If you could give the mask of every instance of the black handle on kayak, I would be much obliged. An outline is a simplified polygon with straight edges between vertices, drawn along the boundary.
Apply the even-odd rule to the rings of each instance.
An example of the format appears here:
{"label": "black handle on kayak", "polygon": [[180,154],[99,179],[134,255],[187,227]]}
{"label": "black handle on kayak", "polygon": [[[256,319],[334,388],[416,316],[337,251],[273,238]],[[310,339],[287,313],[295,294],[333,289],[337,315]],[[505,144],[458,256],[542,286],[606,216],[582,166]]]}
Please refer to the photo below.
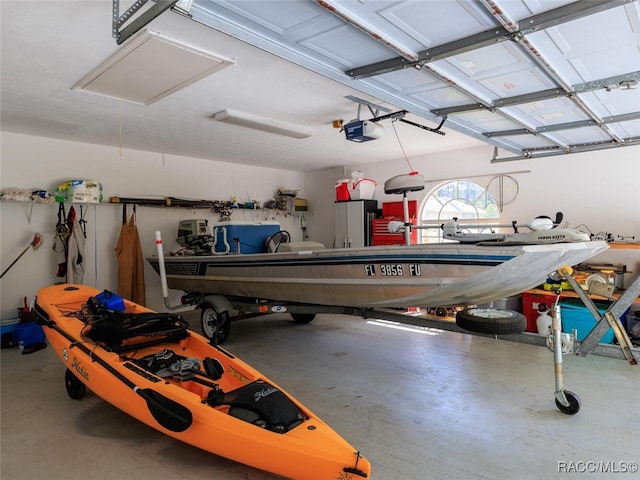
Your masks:
{"label": "black handle on kayak", "polygon": [[187,430],[191,425],[193,421],[193,417],[191,411],[183,405],[173,400],[166,397],[153,389],[148,388],[142,389],[114,368],[107,362],[97,355],[95,349],[91,349],[68,334],[58,326],[55,322],[50,320],[49,314],[36,303],[35,312],[40,319],[38,323],[42,325],[55,330],[71,342],[73,347],[78,348],[91,357],[91,360],[100,364],[116,378],[121,381],[144,399],[149,410],[154,419],[163,427],[168,430],[175,432],[181,432]]}

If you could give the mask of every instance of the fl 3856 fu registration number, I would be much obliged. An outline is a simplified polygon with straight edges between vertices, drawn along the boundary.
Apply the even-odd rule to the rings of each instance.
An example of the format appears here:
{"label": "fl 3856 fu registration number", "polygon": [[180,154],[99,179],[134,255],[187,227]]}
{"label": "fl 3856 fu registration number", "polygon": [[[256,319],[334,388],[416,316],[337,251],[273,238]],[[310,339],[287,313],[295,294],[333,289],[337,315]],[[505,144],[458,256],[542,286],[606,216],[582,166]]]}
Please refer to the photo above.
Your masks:
{"label": "fl 3856 fu registration number", "polygon": [[406,265],[400,264],[365,264],[364,267],[365,274],[368,276],[404,276],[406,271],[411,276],[421,276],[421,268],[419,264],[410,264]]}

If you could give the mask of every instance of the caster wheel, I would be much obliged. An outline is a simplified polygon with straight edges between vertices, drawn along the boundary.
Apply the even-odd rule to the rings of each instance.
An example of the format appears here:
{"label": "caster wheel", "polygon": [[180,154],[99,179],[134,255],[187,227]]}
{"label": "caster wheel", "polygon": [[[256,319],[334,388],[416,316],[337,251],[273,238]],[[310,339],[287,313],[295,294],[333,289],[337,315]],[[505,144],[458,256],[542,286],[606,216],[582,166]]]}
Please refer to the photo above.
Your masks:
{"label": "caster wheel", "polygon": [[86,392],[86,387],[68,368],[65,373],[65,382],[66,390],[70,398],[77,400],[82,399]]}
{"label": "caster wheel", "polygon": [[573,415],[577,413],[580,409],[580,399],[575,393],[565,390],[564,393],[566,398],[569,403],[569,406],[562,405],[556,397],[555,403],[558,409],[563,413],[569,415]]}

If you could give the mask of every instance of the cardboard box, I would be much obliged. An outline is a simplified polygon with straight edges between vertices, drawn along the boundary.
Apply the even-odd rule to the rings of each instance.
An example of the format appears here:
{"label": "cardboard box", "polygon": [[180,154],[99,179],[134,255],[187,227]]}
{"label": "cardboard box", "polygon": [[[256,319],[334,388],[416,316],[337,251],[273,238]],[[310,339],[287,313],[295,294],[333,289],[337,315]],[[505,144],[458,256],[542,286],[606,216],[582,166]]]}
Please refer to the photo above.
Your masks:
{"label": "cardboard box", "polygon": [[294,210],[297,211],[308,211],[308,201],[305,199],[299,198],[295,198],[294,201]]}

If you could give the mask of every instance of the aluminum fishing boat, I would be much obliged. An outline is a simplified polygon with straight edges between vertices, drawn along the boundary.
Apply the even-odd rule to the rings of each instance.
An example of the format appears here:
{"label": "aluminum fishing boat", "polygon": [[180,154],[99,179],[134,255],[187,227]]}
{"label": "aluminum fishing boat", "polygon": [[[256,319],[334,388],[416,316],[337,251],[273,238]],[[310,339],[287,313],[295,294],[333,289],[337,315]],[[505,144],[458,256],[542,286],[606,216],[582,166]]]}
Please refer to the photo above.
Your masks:
{"label": "aluminum fishing boat", "polygon": [[356,307],[444,307],[486,303],[518,294],[543,283],[550,273],[565,265],[576,265],[606,250],[609,246],[603,241],[534,245],[484,245],[453,243],[371,247],[355,249],[331,249],[237,255],[169,256],[154,256],[147,259],[158,273],[165,269],[168,288],[189,292],[308,304]]}

